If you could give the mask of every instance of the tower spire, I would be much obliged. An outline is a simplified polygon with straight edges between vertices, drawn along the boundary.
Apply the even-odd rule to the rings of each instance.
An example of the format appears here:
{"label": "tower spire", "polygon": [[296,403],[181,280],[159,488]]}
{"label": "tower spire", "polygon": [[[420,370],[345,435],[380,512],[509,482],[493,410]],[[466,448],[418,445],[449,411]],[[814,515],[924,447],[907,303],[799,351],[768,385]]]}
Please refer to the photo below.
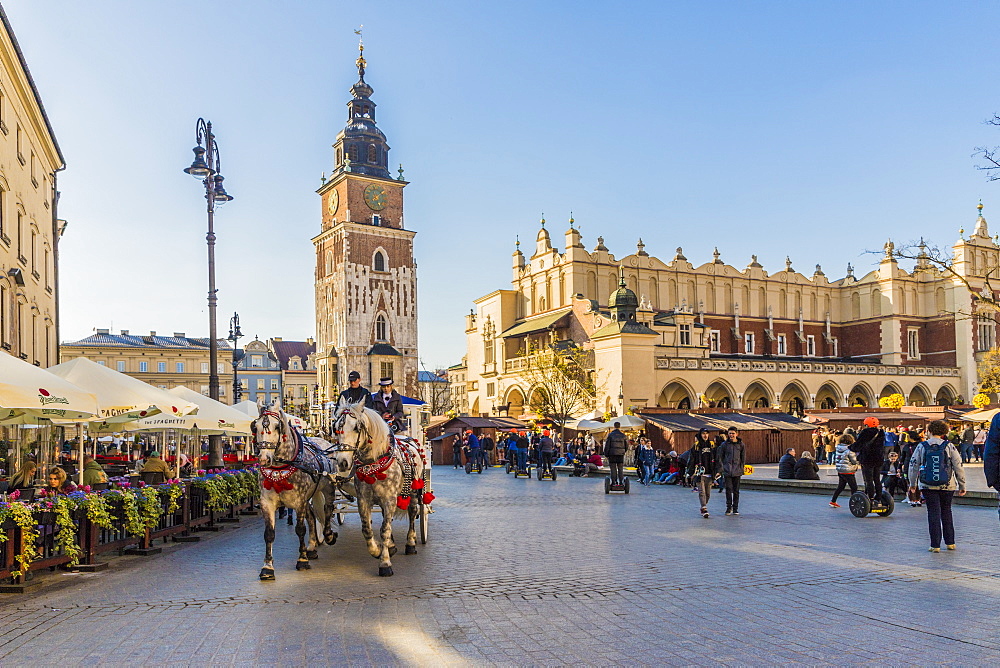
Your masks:
{"label": "tower spire", "polygon": [[363,54],[364,50],[363,39],[363,23],[358,29],[354,31],[359,37],[359,55],[356,61],[356,65],[358,69],[360,82],[364,80],[366,61]]}

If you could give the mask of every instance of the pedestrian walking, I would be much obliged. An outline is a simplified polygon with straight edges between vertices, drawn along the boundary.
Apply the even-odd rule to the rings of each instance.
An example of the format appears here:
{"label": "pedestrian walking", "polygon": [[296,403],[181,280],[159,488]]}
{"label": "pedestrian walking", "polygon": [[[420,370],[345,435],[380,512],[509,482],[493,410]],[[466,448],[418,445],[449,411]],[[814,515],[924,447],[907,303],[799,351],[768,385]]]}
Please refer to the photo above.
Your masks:
{"label": "pedestrian walking", "polygon": [[962,431],[960,451],[963,463],[970,463],[973,457],[975,450],[974,442],[976,435],[976,431],[971,424]]}
{"label": "pedestrian walking", "polygon": [[688,460],[687,473],[698,492],[701,513],[704,518],[709,518],[709,513],[707,506],[711,496],[712,485],[717,468],[716,451],[716,442],[710,438],[710,431],[706,428],[701,428],[691,449]]}
{"label": "pedestrian walking", "polygon": [[615,422],[612,430],[605,439],[604,448],[604,454],[608,459],[611,474],[612,484],[616,485],[620,485],[624,484],[624,458],[626,453],[628,441],[624,433],[620,431],[620,422]]}
{"label": "pedestrian walking", "polygon": [[453,454],[453,462],[455,470],[462,467],[462,460],[461,456],[463,443],[463,440],[460,434],[456,434],[453,438],[452,442]]}
{"label": "pedestrian walking", "polygon": [[1000,413],[992,419],[989,429],[988,435],[984,441],[983,467],[987,485],[1000,492],[1000,418]]}
{"label": "pedestrian walking", "polygon": [[929,552],[940,552],[942,537],[948,550],[956,550],[955,530],[952,513],[952,501],[957,489],[958,496],[964,496],[966,492],[966,480],[961,457],[955,446],[947,441],[948,425],[944,420],[934,420],[928,425],[929,437],[917,447],[910,460],[909,468],[910,492],[916,494],[918,487],[923,495],[927,509],[930,540]]}
{"label": "pedestrian walking", "polygon": [[838,475],[838,485],[829,504],[832,507],[837,508],[841,506],[836,502],[839,496],[848,485],[853,495],[858,489],[856,473],[860,467],[856,455],[850,448],[854,441],[852,436],[844,434],[839,437],[835,452],[835,465]]}
{"label": "pedestrian walking", "polygon": [[716,453],[718,470],[722,475],[725,489],[727,509],[725,515],[739,515],[740,483],[744,471],[745,459],[745,447],[739,436],[739,431],[736,426],[728,427],[726,440],[717,447]]}
{"label": "pedestrian walking", "polygon": [[644,437],[639,439],[639,444],[636,451],[636,461],[640,474],[640,483],[647,486],[652,483],[654,470],[656,466],[657,460],[656,452],[652,448],[648,439]]}

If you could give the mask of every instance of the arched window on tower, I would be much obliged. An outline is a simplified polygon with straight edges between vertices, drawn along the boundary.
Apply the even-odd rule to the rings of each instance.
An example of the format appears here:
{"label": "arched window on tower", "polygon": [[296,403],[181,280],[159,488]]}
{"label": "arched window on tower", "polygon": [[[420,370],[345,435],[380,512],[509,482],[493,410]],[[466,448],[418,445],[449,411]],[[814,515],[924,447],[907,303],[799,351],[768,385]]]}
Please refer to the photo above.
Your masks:
{"label": "arched window on tower", "polygon": [[351,144],[348,148],[348,153],[349,157],[352,162],[358,162],[358,153],[357,146]]}
{"label": "arched window on tower", "polygon": [[343,164],[343,153],[342,149],[338,147],[336,150],[336,166],[339,167]]}
{"label": "arched window on tower", "polygon": [[377,149],[375,145],[371,144],[368,148],[368,163],[377,163]]}
{"label": "arched window on tower", "polygon": [[384,254],[380,250],[375,253],[373,264],[373,269],[376,271],[382,272],[386,271],[386,262]]}
{"label": "arched window on tower", "polygon": [[379,314],[376,318],[375,325],[375,338],[379,341],[388,341],[388,333],[387,320],[383,314]]}

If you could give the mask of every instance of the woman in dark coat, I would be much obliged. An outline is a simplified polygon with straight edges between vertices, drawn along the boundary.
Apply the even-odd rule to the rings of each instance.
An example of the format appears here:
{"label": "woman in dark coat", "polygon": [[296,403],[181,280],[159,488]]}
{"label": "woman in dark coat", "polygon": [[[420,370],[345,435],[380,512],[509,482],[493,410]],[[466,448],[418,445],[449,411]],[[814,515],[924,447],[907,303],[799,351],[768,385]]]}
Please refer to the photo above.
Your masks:
{"label": "woman in dark coat", "polygon": [[811,452],[805,451],[800,459],[796,462],[795,469],[795,479],[800,480],[819,480],[819,468]]}

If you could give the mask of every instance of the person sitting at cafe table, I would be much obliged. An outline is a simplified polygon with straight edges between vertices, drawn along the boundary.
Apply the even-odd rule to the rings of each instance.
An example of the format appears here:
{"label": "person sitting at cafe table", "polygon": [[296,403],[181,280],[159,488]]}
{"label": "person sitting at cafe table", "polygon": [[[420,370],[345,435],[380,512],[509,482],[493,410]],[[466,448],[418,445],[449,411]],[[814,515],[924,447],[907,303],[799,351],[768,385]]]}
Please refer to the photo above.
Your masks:
{"label": "person sitting at cafe table", "polygon": [[98,484],[107,482],[107,476],[98,462],[90,454],[85,454],[83,458],[84,465],[82,483],[85,486]]}
{"label": "person sitting at cafe table", "polygon": [[160,472],[168,479],[172,477],[172,472],[167,463],[160,458],[159,452],[154,450],[150,452],[148,458],[143,465],[140,471],[141,473],[156,472]]}
{"label": "person sitting at cafe table", "polygon": [[179,456],[180,472],[180,476],[185,478],[190,477],[193,472],[193,465],[189,458],[186,454],[182,453]]}
{"label": "person sitting at cafe table", "polygon": [[11,477],[8,488],[11,490],[29,488],[33,486],[37,470],[37,463],[28,459],[18,472]]}
{"label": "person sitting at cafe table", "polygon": [[77,490],[76,485],[67,479],[67,473],[61,468],[55,467],[50,470],[48,477],[48,484],[45,490],[51,494],[68,494]]}

